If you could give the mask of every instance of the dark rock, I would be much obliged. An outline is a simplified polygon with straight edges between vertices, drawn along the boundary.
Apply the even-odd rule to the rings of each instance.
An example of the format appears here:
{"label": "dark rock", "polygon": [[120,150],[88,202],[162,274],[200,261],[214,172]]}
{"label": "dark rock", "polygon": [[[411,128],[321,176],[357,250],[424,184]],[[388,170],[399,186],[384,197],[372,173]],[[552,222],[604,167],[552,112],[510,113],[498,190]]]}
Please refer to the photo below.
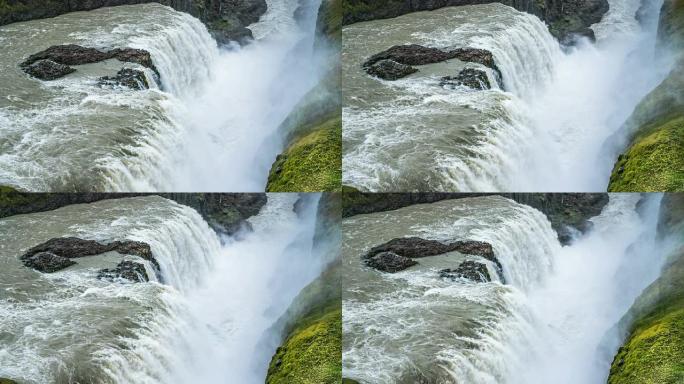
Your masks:
{"label": "dark rock", "polygon": [[107,244],[103,244],[93,240],[88,240],[72,237],[65,237],[63,238],[53,238],[28,250],[25,254],[20,257],[22,261],[30,259],[33,255],[43,252],[48,252],[58,256],[70,259],[96,255],[111,251],[115,251],[122,254],[135,255],[151,262],[158,271],[159,267],[158,263],[152,254],[150,246],[146,243],[134,241],[117,241]]}
{"label": "dark rock", "polygon": [[455,58],[457,55],[449,51],[445,51],[441,49],[421,46],[416,44],[400,45],[394,46],[384,51],[374,55],[367,59],[363,64],[364,69],[382,60],[392,60],[399,63],[407,65],[423,65],[441,62]]}
{"label": "dark rock", "polygon": [[454,280],[458,278],[463,278],[478,282],[490,282],[491,278],[486,265],[482,263],[474,261],[464,261],[455,269],[445,269],[440,271],[440,277]]}
{"label": "dark rock", "polygon": [[376,62],[365,68],[365,71],[370,75],[386,80],[396,80],[405,77],[418,71],[417,69],[410,66],[399,63],[393,60],[381,60]]}
{"label": "dark rock", "polygon": [[251,30],[245,27],[239,27],[239,28],[228,30],[212,30],[211,33],[212,37],[216,40],[219,45],[226,45],[234,41],[241,45],[245,45],[254,39],[253,34]]}
{"label": "dark rock", "polygon": [[370,267],[384,272],[395,273],[401,271],[418,264],[417,262],[407,257],[399,255],[393,252],[381,252],[364,259],[365,264]]}
{"label": "dark rock", "polygon": [[30,56],[26,60],[20,64],[21,68],[27,66],[39,60],[43,60],[47,59],[65,65],[78,65],[98,62],[109,59],[113,57],[109,52],[104,52],[94,48],[83,47],[75,44],[62,45],[52,46],[44,50]]}
{"label": "dark rock", "polygon": [[141,263],[126,260],[121,262],[114,269],[104,269],[100,270],[97,277],[100,279],[107,279],[111,280],[118,279],[126,279],[135,282],[148,282],[149,278],[143,264]]}
{"label": "dark rock", "polygon": [[491,244],[485,242],[475,241],[459,241],[448,243],[432,240],[428,240],[416,237],[409,237],[405,238],[397,238],[373,248],[361,258],[367,260],[379,253],[384,252],[391,252],[403,257],[413,258],[417,258],[433,256],[456,251],[464,254],[480,256],[494,263],[502,283],[504,280],[503,271],[503,267],[498,259],[495,255]]}
{"label": "dark rock", "polygon": [[428,240],[416,237],[408,237],[404,238],[397,238],[378,246],[372,248],[367,254],[365,258],[369,258],[374,255],[381,252],[392,252],[405,257],[415,258],[428,257],[455,251],[468,254],[482,256],[486,258],[494,258],[494,254],[492,246],[488,243],[476,241],[458,241],[450,243],[445,243],[434,240]]}
{"label": "dark rock", "polygon": [[[464,62],[468,62],[477,63],[493,69],[500,75],[500,71],[496,65],[493,54],[487,50],[467,47],[450,50],[445,50],[437,48],[426,47],[415,44],[394,46],[367,59],[362,66],[367,73],[377,62],[389,60],[408,66],[423,65],[441,62],[452,59],[457,59]],[[389,64],[384,64],[384,66],[389,66]]]}
{"label": "dark rock", "polygon": [[[129,48],[118,48],[107,51],[102,51],[94,48],[84,47],[73,44],[52,46],[42,51],[28,57],[20,66],[26,73],[33,76],[31,70],[36,62],[47,60],[66,66],[94,63],[110,59],[116,59],[123,62],[127,62],[136,63],[151,69],[158,75],[158,72],[152,61],[150,53],[144,50]],[[75,69],[69,68],[72,70],[66,73],[71,73]]]}
{"label": "dark rock", "polygon": [[449,76],[441,78],[440,82],[440,86],[453,89],[458,86],[464,86],[475,89],[482,90],[491,89],[491,85],[487,76],[487,73],[481,70],[469,68],[466,68],[460,72],[457,76]]}
{"label": "dark rock", "polygon": [[137,90],[149,89],[149,85],[146,78],[145,73],[139,70],[127,68],[123,68],[114,76],[104,76],[99,79],[99,84],[105,86],[122,86]]}
{"label": "dark rock", "polygon": [[32,268],[40,272],[47,273],[52,273],[64,269],[77,263],[65,257],[60,256],[50,252],[39,252],[22,259],[23,264],[27,267]]}
{"label": "dark rock", "polygon": [[25,73],[33,77],[43,80],[53,80],[74,72],[74,69],[66,65],[60,64],[51,60],[39,60],[29,65],[24,68]]}

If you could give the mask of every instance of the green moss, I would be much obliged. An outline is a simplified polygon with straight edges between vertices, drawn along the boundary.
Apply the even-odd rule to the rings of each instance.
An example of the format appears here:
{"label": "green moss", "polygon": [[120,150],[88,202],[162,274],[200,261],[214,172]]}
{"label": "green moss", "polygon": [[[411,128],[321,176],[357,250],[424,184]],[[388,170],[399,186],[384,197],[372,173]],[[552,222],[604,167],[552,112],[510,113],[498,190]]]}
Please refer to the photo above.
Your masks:
{"label": "green moss", "polygon": [[0,378],[0,384],[19,384],[15,381],[10,379],[4,378]]}
{"label": "green moss", "polygon": [[334,42],[337,44],[341,44],[342,33],[343,1],[341,0],[327,0],[322,3],[319,18],[320,16],[319,26],[320,30],[329,40]]}
{"label": "green moss", "polygon": [[669,301],[659,306],[650,314],[636,323],[627,343],[619,350],[612,364],[608,384],[630,384],[634,383],[647,384],[672,384],[684,382],[684,300]]}
{"label": "green moss", "polygon": [[298,326],[290,335],[283,345],[279,347],[270,364],[266,384],[287,384],[291,383],[306,384],[338,384],[341,379],[341,344],[342,332],[341,327],[342,319],[341,304],[340,300],[334,300],[321,312],[316,312],[300,321]]}
{"label": "green moss", "polygon": [[318,125],[314,126],[310,132],[294,140],[283,154],[279,155],[270,172],[267,187],[267,192],[302,192],[335,191],[340,189],[342,171],[341,156],[341,116],[337,115]]}
{"label": "green moss", "polygon": [[608,191],[615,192],[633,192],[684,191],[684,185],[684,125],[684,116],[679,116],[670,120],[666,119],[664,123],[651,124],[640,133],[634,140],[632,145],[625,154],[621,155],[613,170]]}

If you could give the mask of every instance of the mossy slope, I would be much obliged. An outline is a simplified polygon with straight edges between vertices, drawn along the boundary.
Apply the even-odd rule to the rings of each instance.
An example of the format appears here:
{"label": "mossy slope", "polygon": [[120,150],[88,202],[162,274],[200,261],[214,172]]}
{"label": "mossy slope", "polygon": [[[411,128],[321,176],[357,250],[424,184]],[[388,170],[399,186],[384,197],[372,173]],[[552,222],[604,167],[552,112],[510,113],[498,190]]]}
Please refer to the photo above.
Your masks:
{"label": "mossy slope", "polygon": [[337,115],[330,118],[323,123],[311,127],[309,133],[295,139],[282,154],[278,156],[270,171],[267,188],[267,192],[302,192],[335,191],[340,189],[342,173],[341,154],[341,116]]}
{"label": "mossy slope", "polygon": [[266,188],[267,192],[332,192],[341,190],[342,166],[342,144],[340,76],[340,64],[342,5],[341,0],[327,0],[322,3],[318,16],[317,27],[318,32],[316,49],[327,53],[330,68],[319,84],[303,98],[284,122],[279,129],[287,141],[285,151],[277,157],[271,168]]}
{"label": "mossy slope", "polygon": [[[680,55],[676,60],[674,68],[664,81],[639,104],[626,124],[626,129],[630,138],[625,151],[619,156],[612,172],[608,189],[612,192],[665,192],[684,191],[684,93],[684,56]],[[684,45],[684,0],[666,0],[663,6],[659,29],[659,50],[663,54],[669,50],[679,53]]]}
{"label": "mossy slope", "polygon": [[661,212],[659,231],[661,236],[679,240],[679,248],[675,247],[661,276],[642,293],[621,323],[629,325],[625,343],[619,350],[613,361],[608,380],[608,384],[679,384],[684,382],[684,246],[684,194],[665,195]]}

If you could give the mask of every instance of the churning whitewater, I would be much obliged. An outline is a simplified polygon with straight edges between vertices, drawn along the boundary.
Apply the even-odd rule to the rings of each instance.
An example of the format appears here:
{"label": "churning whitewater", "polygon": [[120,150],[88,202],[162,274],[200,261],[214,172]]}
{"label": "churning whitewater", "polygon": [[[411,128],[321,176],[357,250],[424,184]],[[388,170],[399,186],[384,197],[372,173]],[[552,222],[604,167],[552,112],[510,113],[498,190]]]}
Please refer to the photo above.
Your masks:
{"label": "churning whitewater", "polygon": [[[655,236],[660,196],[625,195],[614,194],[599,216],[593,218],[591,231],[577,237],[571,245],[561,246],[546,216],[532,208],[498,196],[460,199],[407,207],[396,211],[351,217],[343,221],[343,253],[345,286],[343,290],[343,375],[363,383],[476,383],[480,384],[605,383],[613,356],[622,340],[613,329],[642,290],[658,277],[664,258]],[[364,266],[359,257],[370,248],[394,238],[412,236],[447,242],[458,240],[477,240],[491,244],[504,272],[505,283],[495,277],[489,282],[479,282],[464,278],[452,280],[440,276],[440,270],[455,267],[468,260],[491,265],[491,261],[482,257],[453,252],[419,259],[419,264],[395,274],[382,273]]]}
{"label": "churning whitewater", "polygon": [[[4,96],[0,101],[0,184],[33,191],[263,191],[271,164],[283,146],[279,126],[303,95],[316,84],[320,76],[322,59],[313,49],[318,0],[304,1],[268,1],[268,10],[257,23],[250,25],[256,40],[242,47],[235,44],[220,48],[201,22],[189,15],[158,4],[120,6],[66,14],[53,18],[0,26],[0,41],[5,48],[0,63],[0,82]],[[114,74],[123,64],[114,59],[77,66],[77,71],[60,79],[44,82],[26,76],[18,66],[25,58],[50,46],[72,44],[103,49],[131,47],[149,51],[159,75],[158,79],[151,69],[127,62],[124,67],[144,70],[151,89],[135,90],[124,87],[100,87],[97,82],[98,77]]]}
{"label": "churning whitewater", "polygon": [[[657,19],[662,1],[649,2],[640,10],[641,0],[611,0],[609,12],[593,28],[598,40],[594,43],[580,37],[573,47],[562,47],[537,17],[498,3],[441,8],[432,11],[411,13],[392,19],[371,21],[345,26],[343,51],[344,123],[344,184],[366,191],[605,191],[614,161],[621,149],[622,127],[639,101],[666,76],[671,63],[655,57]],[[464,67],[484,70],[492,79],[492,69],[479,64],[451,60],[441,63],[416,66],[420,71],[397,81],[384,81],[367,75],[360,66],[367,58],[392,46],[414,44],[443,49],[470,47],[491,51],[502,78],[502,88],[492,81],[492,90],[474,90],[466,86],[440,87],[440,77],[457,75]]]}
{"label": "churning whitewater", "polygon": [[[195,210],[158,197],[143,197],[101,201],[93,204],[67,206],[54,211],[10,217],[0,220],[3,268],[0,284],[0,332],[2,338],[0,375],[31,384],[85,382],[112,383],[172,383],[185,382],[218,383],[226,382],[263,383],[270,359],[283,338],[274,326],[285,313],[298,293],[320,274],[328,260],[312,248],[318,201],[318,196],[302,200],[295,214],[293,207],[299,196],[292,194],[268,195],[268,201],[259,214],[248,220],[253,230],[220,239]],[[78,264],[56,273],[40,273],[22,266],[17,256],[28,248],[53,237],[73,236],[101,241],[134,240],[148,243],[160,267],[160,280],[136,283],[96,279],[97,269],[120,261],[121,255],[108,254],[79,258]],[[154,270],[146,261],[148,271]]]}

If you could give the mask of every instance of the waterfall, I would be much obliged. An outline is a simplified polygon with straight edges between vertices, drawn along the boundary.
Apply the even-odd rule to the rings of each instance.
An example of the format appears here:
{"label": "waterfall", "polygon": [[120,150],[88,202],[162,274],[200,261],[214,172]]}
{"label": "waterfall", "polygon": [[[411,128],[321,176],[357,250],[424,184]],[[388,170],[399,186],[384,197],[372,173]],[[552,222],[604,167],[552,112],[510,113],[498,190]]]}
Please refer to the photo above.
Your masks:
{"label": "waterfall", "polygon": [[605,383],[613,356],[619,344],[619,340],[610,340],[612,351],[602,350],[606,335],[628,310],[634,300],[658,275],[664,258],[656,245],[655,236],[660,196],[647,196],[640,216],[635,207],[642,197],[637,194],[611,195],[610,202],[599,216],[593,218],[594,229],[570,246],[563,247],[554,257],[554,268],[544,282],[528,293],[521,300],[526,311],[527,331],[518,335],[507,348],[509,355],[526,356],[507,365],[506,382],[512,384],[557,382],[562,383]]}
{"label": "waterfall", "polygon": [[[128,347],[101,351],[101,357],[108,368],[108,372],[115,382],[157,383],[188,382],[216,383],[223,382],[229,377],[240,383],[258,383],[264,381],[268,364],[276,346],[263,346],[259,341],[287,309],[294,298],[304,287],[318,276],[324,266],[323,258],[313,253],[312,241],[314,232],[317,200],[308,203],[298,216],[292,208],[298,195],[269,195],[269,201],[260,214],[250,220],[254,232],[242,234],[239,241],[229,238],[223,239],[223,245],[218,246],[219,240],[202,222],[199,228],[185,231],[185,238],[174,238],[175,224],[168,231],[138,232],[136,238],[152,241],[151,236],[158,240],[153,243],[153,250],[158,253],[162,271],[174,287],[163,295],[163,312],[140,330],[136,336],[122,342]],[[194,238],[202,233],[211,235],[203,240],[204,247],[196,248]],[[176,259],[175,254],[181,254],[182,259]],[[184,220],[194,222],[193,217]]]}

